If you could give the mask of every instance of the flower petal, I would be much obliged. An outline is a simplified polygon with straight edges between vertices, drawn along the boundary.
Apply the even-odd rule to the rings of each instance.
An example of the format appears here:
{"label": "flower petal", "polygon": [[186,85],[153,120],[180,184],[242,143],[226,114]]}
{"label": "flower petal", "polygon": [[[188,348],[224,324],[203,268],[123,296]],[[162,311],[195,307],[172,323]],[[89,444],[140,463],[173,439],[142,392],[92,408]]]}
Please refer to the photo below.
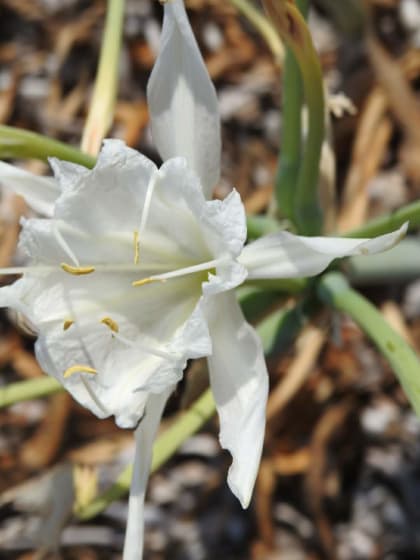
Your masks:
{"label": "flower petal", "polygon": [[152,135],[163,161],[179,155],[186,158],[190,167],[197,173],[200,178],[205,196],[210,199],[213,190],[219,179],[221,150],[220,124],[217,97],[190,26],[184,5],[183,0],[172,0],[165,4],[160,54],[153,69],[148,86],[148,101],[151,118]]}
{"label": "flower petal", "polygon": [[125,539],[124,550],[124,560],[137,560],[143,557],[144,513],[144,507],[145,493],[151,465],[152,457],[153,445],[165,405],[168,398],[174,387],[171,387],[163,393],[158,395],[151,395],[148,400],[145,409],[145,414],[138,427],[135,433],[136,442],[135,457],[133,467],[133,474],[131,484],[129,502],[129,509]]}
{"label": "flower petal", "polygon": [[228,449],[232,455],[233,461],[228,476],[228,484],[245,509],[249,504],[259,465],[263,445],[265,425],[265,413],[268,390],[268,377],[261,343],[255,331],[245,320],[233,292],[228,292],[213,297],[207,311],[213,347],[212,355],[208,359],[211,386],[216,402],[221,424],[220,439],[222,447]]}
{"label": "flower petal", "polygon": [[157,195],[153,200],[146,230],[157,232],[168,241],[172,240],[181,248],[184,254],[190,254],[190,258],[200,260],[207,254],[209,259],[226,254],[237,257],[240,253],[246,238],[246,219],[244,207],[239,194],[234,190],[222,201],[218,200],[206,201],[200,189],[200,184],[197,176],[188,166],[185,158],[172,158],[164,163],[160,169],[156,189]]}
{"label": "flower petal", "polygon": [[17,167],[0,161],[0,180],[3,185],[17,194],[23,196],[30,207],[35,211],[41,214],[50,217],[53,213],[54,203],[60,194],[60,190],[57,181],[53,178],[44,177],[35,175]]}
{"label": "flower petal", "polygon": [[[175,279],[165,284],[158,283],[134,289],[127,280],[126,292],[121,293],[121,283],[125,282],[124,276],[106,274],[75,279],[66,274],[55,273],[41,279],[37,288],[32,281],[29,290],[23,294],[23,304],[31,308],[31,318],[39,334],[36,349],[37,358],[42,368],[66,387],[80,403],[100,417],[115,415],[118,426],[126,428],[135,426],[143,412],[145,394],[162,392],[166,387],[180,381],[187,359],[210,354],[211,344],[205,320],[195,306],[200,297],[195,284]],[[78,372],[69,377],[64,377],[64,372],[76,365],[87,366],[98,372],[94,375]],[[109,317],[119,328],[115,332],[103,321]],[[65,328],[65,321],[72,323]]]}
{"label": "flower petal", "polygon": [[54,159],[50,160],[56,178],[62,188],[63,193],[57,201],[55,211],[55,218],[63,220],[74,227],[93,234],[102,234],[109,231],[120,232],[132,232],[138,227],[148,183],[153,173],[157,172],[156,166],[149,160],[136,151],[129,148],[120,140],[106,140],[100,153],[96,166],[91,170],[83,170],[79,166]]}
{"label": "flower petal", "polygon": [[[45,372],[55,377],[84,406],[100,417],[115,416],[117,424],[122,428],[134,427],[142,415],[146,398],[149,393],[159,393],[178,382],[182,375],[188,359],[205,356],[211,352],[211,343],[206,320],[201,310],[200,297],[200,283],[189,277],[137,288],[131,286],[131,278],[125,274],[95,273],[77,278],[58,269],[57,272],[29,272],[12,285],[0,289],[0,307],[13,307],[26,315],[38,336],[35,348],[38,361]],[[63,373],[76,366],[83,366],[68,378]],[[94,371],[84,373],[87,367]]]}
{"label": "flower petal", "polygon": [[404,224],[399,230],[371,239],[336,238],[332,237],[307,237],[297,236],[285,231],[272,234],[264,237],[246,246],[238,260],[248,269],[248,278],[253,279],[276,278],[291,278],[313,276],[323,271],[335,258],[346,257],[354,255],[369,255],[388,250],[397,244],[406,234],[408,225]]}

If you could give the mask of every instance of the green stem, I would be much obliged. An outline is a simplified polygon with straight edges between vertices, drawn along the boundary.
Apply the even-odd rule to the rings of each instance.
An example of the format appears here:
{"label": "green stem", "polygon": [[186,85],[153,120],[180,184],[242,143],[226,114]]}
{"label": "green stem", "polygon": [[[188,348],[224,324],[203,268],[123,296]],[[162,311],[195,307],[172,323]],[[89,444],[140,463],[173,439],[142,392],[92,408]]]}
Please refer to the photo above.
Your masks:
{"label": "green stem", "polygon": [[307,235],[318,235],[322,230],[322,215],[319,192],[319,171],[322,145],[324,140],[325,124],[324,112],[325,108],[322,72],[319,59],[313,44],[312,39],[304,18],[293,1],[287,0],[262,0],[265,7],[275,23],[282,38],[295,57],[300,69],[308,115],[308,130],[300,168],[297,180],[294,207],[295,222],[300,233]]}
{"label": "green stem", "polygon": [[41,378],[37,378],[25,381],[13,383],[0,388],[0,409],[14,404],[20,402],[28,400],[47,396],[63,390],[63,387],[54,378],[45,376]]}
{"label": "green stem", "polygon": [[97,74],[90,109],[84,130],[81,146],[83,151],[93,155],[98,153],[103,139],[106,135],[113,121],[115,104],[117,95],[119,60],[121,47],[125,4],[124,0],[108,0],[108,6]]}
{"label": "green stem", "polygon": [[256,239],[264,235],[280,231],[282,228],[280,223],[276,219],[260,215],[262,216],[247,216],[247,233],[249,239]]}
{"label": "green stem", "polygon": [[229,0],[251,23],[261,35],[270,49],[276,61],[280,65],[282,65],[284,58],[284,46],[277,34],[275,29],[266,17],[262,14],[260,10],[258,9],[247,0]]}
{"label": "green stem", "polygon": [[359,293],[350,287],[344,276],[337,273],[328,273],[319,281],[318,294],[323,302],[350,316],[373,341],[391,365],[416,413],[420,416],[420,362],[413,349],[399,334],[394,331],[375,307]]}
{"label": "green stem", "polygon": [[272,313],[259,323],[257,328],[258,334],[262,342],[265,355],[270,356],[278,355],[288,351],[293,345],[295,339],[310,317],[314,315],[317,311],[319,306],[318,302],[312,297],[304,297],[298,304],[293,307],[280,309]]}
{"label": "green stem", "polygon": [[295,205],[295,220],[299,233],[306,235],[316,235],[322,232],[323,219],[319,195],[319,172],[322,146],[325,133],[325,106],[322,71],[318,57],[311,40],[310,47],[305,54],[295,48],[295,55],[300,65],[308,114],[308,131],[296,188]]}
{"label": "green stem", "polygon": [[[300,68],[292,50],[288,47],[287,51],[283,75],[283,120],[282,125],[281,148],[276,183],[276,196],[278,209],[281,216],[286,218],[293,222],[295,217],[295,202],[296,186],[298,182],[302,151],[302,108],[304,96],[303,86]],[[308,9],[308,0],[301,0],[300,10],[306,16]]]}
{"label": "green stem", "polygon": [[50,157],[54,157],[82,165],[91,169],[95,164],[96,159],[81,151],[62,142],[54,140],[42,135],[25,130],[3,125],[0,125],[0,158],[33,158],[45,161]]}
{"label": "green stem", "polygon": [[295,216],[295,197],[298,180],[301,158],[301,146],[302,142],[301,121],[303,97],[303,84],[298,64],[292,51],[288,49],[284,68],[283,95],[283,119],[282,128],[281,149],[276,181],[276,194],[277,204],[280,216],[288,219],[293,223]]}
{"label": "green stem", "polygon": [[[179,418],[166,430],[157,438],[154,448],[151,472],[153,472],[161,466],[176,452],[183,442],[195,433],[212,417],[215,412],[215,405],[211,390],[207,389],[204,393],[192,406],[189,410],[181,414]],[[75,512],[79,519],[86,520],[95,516],[103,510],[114,501],[124,496],[128,492],[130,485],[132,473],[132,467],[130,464],[121,474],[114,485],[107,491],[98,497],[85,507]]]}
{"label": "green stem", "polygon": [[420,226],[420,201],[416,201],[390,213],[371,220],[364,225],[354,230],[352,230],[342,235],[345,237],[354,237],[358,238],[373,237],[384,234],[397,229],[408,221],[410,228],[416,228]]}
{"label": "green stem", "polygon": [[306,278],[296,278],[284,279],[278,278],[280,279],[256,279],[246,280],[243,286],[249,288],[256,288],[263,292],[272,293],[276,293],[278,297],[281,294],[285,296],[288,296],[301,293],[309,286],[309,280]]}

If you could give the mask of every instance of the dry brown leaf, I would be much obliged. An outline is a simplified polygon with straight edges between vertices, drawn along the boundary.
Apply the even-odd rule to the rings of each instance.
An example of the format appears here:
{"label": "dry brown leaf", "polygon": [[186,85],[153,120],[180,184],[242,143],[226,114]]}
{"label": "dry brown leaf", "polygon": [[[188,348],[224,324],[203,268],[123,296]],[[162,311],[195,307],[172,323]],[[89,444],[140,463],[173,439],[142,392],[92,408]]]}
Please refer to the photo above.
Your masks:
{"label": "dry brown leaf", "polygon": [[311,458],[305,479],[305,484],[307,491],[307,500],[312,510],[324,550],[326,558],[333,560],[337,557],[335,547],[335,538],[323,505],[324,497],[326,493],[326,488],[329,446],[332,439],[341,430],[343,425],[354,408],[355,403],[353,397],[349,398],[334,405],[327,409],[318,422],[315,428],[310,446]]}
{"label": "dry brown leaf", "polygon": [[272,423],[279,414],[301,388],[312,372],[326,339],[326,335],[323,329],[310,325],[306,327],[296,341],[296,354],[286,373],[284,378],[276,386],[270,394],[267,407],[267,423]]}
{"label": "dry brown leaf", "polygon": [[387,108],[387,101],[385,93],[380,88],[376,88],[370,95],[361,114],[352,153],[352,158],[343,193],[343,205],[338,220],[338,231],[343,232],[355,228],[362,224],[367,216],[369,202],[367,188],[369,182],[376,174],[381,164],[392,133],[392,124],[386,114]]}

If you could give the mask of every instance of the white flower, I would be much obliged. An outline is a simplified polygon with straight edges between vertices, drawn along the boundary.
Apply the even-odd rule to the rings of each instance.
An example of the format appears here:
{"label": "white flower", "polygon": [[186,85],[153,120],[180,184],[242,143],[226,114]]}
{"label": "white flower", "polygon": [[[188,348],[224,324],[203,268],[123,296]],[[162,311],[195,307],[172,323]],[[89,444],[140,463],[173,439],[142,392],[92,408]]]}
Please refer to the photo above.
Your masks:
{"label": "white flower", "polygon": [[30,261],[27,267],[4,270],[0,272],[22,274],[22,279],[0,290],[0,306],[11,306],[25,314],[38,334],[36,356],[43,369],[62,383],[80,403],[102,418],[113,414],[121,427],[135,427],[143,417],[137,432],[138,445],[124,558],[140,558],[142,545],[138,535],[153,440],[167,398],[181,377],[188,359],[207,356],[212,387],[220,419],[220,442],[234,457],[228,476],[229,485],[244,507],[249,504],[263,445],[268,378],[261,344],[253,328],[245,322],[233,290],[247,278],[290,278],[319,274],[335,257],[378,252],[394,246],[406,228],[373,240],[299,237],[286,232],[275,233],[245,247],[246,223],[244,208],[236,190],[223,201],[207,201],[220,174],[220,127],[216,96],[191,30],[182,0],[173,0],[166,4],[161,51],[150,80],[148,94],[154,140],[165,162],[159,170],[154,163],[116,139],[106,141],[94,170],[52,159],[55,180],[39,178],[2,163],[3,180],[49,218],[23,220],[20,246]]}

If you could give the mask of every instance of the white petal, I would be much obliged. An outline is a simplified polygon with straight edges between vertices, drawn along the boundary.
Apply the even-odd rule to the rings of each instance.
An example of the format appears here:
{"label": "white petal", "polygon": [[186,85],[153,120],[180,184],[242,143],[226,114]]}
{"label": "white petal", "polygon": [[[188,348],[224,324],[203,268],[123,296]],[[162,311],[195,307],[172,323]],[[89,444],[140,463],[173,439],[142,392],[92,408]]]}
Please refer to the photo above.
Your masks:
{"label": "white petal", "polygon": [[200,177],[205,196],[210,199],[212,191],[219,179],[221,147],[220,126],[217,97],[190,26],[184,5],[183,0],[172,0],[165,4],[165,9],[160,52],[152,73],[148,86],[148,103],[151,116],[152,135],[163,161],[179,155],[186,157],[189,165]]}
{"label": "white petal", "polygon": [[237,257],[240,253],[246,240],[247,232],[245,208],[237,191],[233,190],[227,197],[222,200],[214,200],[206,203],[206,210],[201,219],[202,226],[206,231],[207,242],[212,248],[213,255],[219,253],[224,250],[229,252],[233,257]]}
{"label": "white petal", "polygon": [[135,458],[133,466],[133,473],[130,490],[128,518],[125,539],[123,560],[138,560],[142,558],[143,554],[144,516],[144,504],[146,488],[150,470],[152,458],[153,445],[166,401],[173,389],[173,387],[159,395],[151,395],[147,402],[144,416],[135,432],[136,442]]}
{"label": "white petal", "polygon": [[158,231],[169,240],[174,239],[177,245],[183,247],[183,252],[189,252],[192,257],[201,259],[207,252],[208,258],[214,258],[226,253],[234,257],[238,257],[246,239],[246,219],[244,207],[237,191],[233,191],[222,201],[218,200],[206,201],[203,196],[197,176],[188,168],[185,158],[172,158],[163,164],[159,172],[159,180],[156,187],[157,196],[150,213],[150,230]]}
{"label": "white petal", "polygon": [[63,220],[75,227],[94,234],[100,234],[108,232],[133,232],[138,227],[148,183],[152,174],[157,171],[156,166],[149,160],[136,151],[129,148],[120,140],[107,140],[104,144],[95,167],[91,170],[83,170],[78,166],[57,160],[50,160],[56,178],[62,187],[63,193],[57,201],[55,211],[55,218]]}
{"label": "white petal", "polygon": [[408,227],[405,223],[399,230],[371,239],[336,238],[332,237],[307,237],[297,236],[285,231],[272,234],[264,237],[246,246],[238,260],[248,269],[248,278],[254,279],[275,278],[290,278],[312,276],[322,272],[335,258],[346,257],[354,255],[369,255],[388,250],[398,243],[405,235]]}
{"label": "white petal", "polygon": [[133,244],[133,232],[114,231],[91,233],[69,225],[61,220],[48,219],[21,219],[22,230],[19,240],[19,247],[31,260],[32,264],[51,264],[57,266],[63,262],[73,265],[81,264],[90,265],[101,263],[128,264],[132,262],[134,253]]}
{"label": "white petal", "polygon": [[265,413],[268,390],[268,377],[261,343],[255,331],[245,320],[233,292],[213,296],[209,301],[208,315],[213,347],[212,355],[208,359],[211,387],[214,394],[221,425],[220,436],[221,445],[231,452],[233,460],[228,476],[228,484],[244,508],[249,505],[261,457],[265,427]]}
{"label": "white petal", "polygon": [[15,310],[24,315],[30,324],[30,328],[35,331],[34,322],[34,317],[30,306],[24,301],[27,294],[32,292],[32,290],[36,288],[39,282],[35,279],[30,280],[28,279],[20,279],[10,285],[0,287],[0,308],[6,308],[8,307]]}
{"label": "white petal", "polygon": [[[65,386],[82,405],[91,409],[93,413],[101,417],[114,415],[119,426],[125,428],[135,426],[143,412],[145,394],[161,392],[169,385],[173,385],[181,378],[187,359],[208,354],[211,348],[205,320],[194,312],[199,295],[194,284],[175,280],[167,283],[135,288],[122,276],[107,274],[75,279],[64,273],[56,273],[40,279],[38,287],[31,283],[22,303],[30,308],[33,322],[39,334],[36,349],[37,358],[42,368]],[[94,375],[77,373],[67,378],[63,377],[64,371],[76,365],[89,366],[98,372]],[[111,318],[119,327],[118,333],[114,333],[102,320],[107,317]],[[74,324],[65,330],[63,325],[65,320],[73,320]],[[125,293],[120,287],[126,283],[127,287]]]}
{"label": "white petal", "polygon": [[35,175],[17,167],[0,161],[0,181],[3,186],[24,197],[29,206],[37,212],[46,216],[51,216],[53,213],[54,204],[60,193],[57,181],[53,178],[44,177]]}
{"label": "white petal", "polygon": [[[0,305],[16,308],[27,316],[37,333],[36,354],[41,367],[66,387],[76,400],[100,417],[114,415],[119,427],[134,427],[142,415],[148,392],[158,393],[177,382],[181,377],[188,359],[208,355],[211,351],[211,343],[205,319],[198,304],[201,295],[200,284],[193,278],[187,277],[137,288],[131,286],[132,277],[122,274],[96,273],[83,277],[76,277],[59,270],[48,273],[28,273],[13,285],[0,289]],[[87,366],[96,370],[97,374],[77,373],[67,378],[63,377],[64,371],[76,365]],[[106,318],[112,319],[118,327],[118,333],[102,322]],[[75,321],[66,329],[65,321]]]}

